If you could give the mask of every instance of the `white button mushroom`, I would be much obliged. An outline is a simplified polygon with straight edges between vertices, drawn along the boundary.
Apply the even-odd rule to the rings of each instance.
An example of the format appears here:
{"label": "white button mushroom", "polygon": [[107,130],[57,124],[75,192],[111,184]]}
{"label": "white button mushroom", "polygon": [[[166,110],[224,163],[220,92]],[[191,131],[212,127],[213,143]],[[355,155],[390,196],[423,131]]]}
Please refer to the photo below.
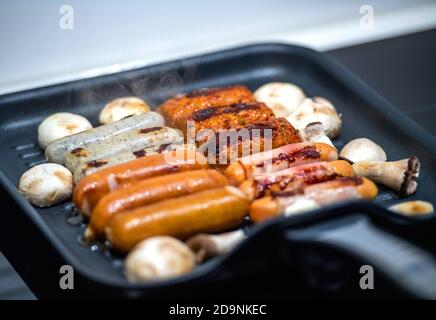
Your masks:
{"label": "white button mushroom", "polygon": [[111,101],[102,109],[99,116],[99,120],[101,124],[107,124],[115,122],[120,120],[129,116],[136,115],[150,111],[149,105],[145,103],[142,99],[135,97],[123,97]]}
{"label": "white button mushroom", "polygon": [[285,118],[298,130],[304,130],[308,124],[315,122],[321,122],[324,128],[326,134],[329,138],[333,139],[339,135],[341,130],[342,121],[340,116],[331,102],[324,98],[318,97],[306,98],[295,111],[290,115]]}
{"label": "white button mushroom", "polygon": [[382,148],[377,144],[371,140],[366,138],[359,138],[350,141],[343,147],[339,155],[340,157],[348,160],[352,162],[371,161],[386,161],[386,154]]}
{"label": "white button mushroom", "polygon": [[47,163],[35,166],[27,171],[21,176],[19,184],[19,192],[31,203],[39,207],[45,207],[50,206],[65,200],[71,197],[73,186],[73,177],[71,172],[60,164]]}
{"label": "white button mushroom", "polygon": [[82,116],[76,114],[64,112],[62,113],[58,113],[51,115],[42,121],[38,128],[38,142],[41,148],[45,149],[49,143],[55,140],[71,135],[93,128],[91,124],[87,119]]}
{"label": "white button mushroom", "polygon": [[274,82],[268,83],[258,88],[254,93],[255,98],[259,101],[265,103],[273,112],[277,117],[285,117],[289,115],[302,103],[305,98],[305,94],[301,88],[291,83]]}
{"label": "white button mushroom", "polygon": [[128,280],[132,282],[146,282],[171,278],[179,276],[183,274],[191,272],[195,266],[195,258],[193,253],[186,244],[174,238],[167,236],[155,236],[142,241],[130,252],[126,258],[125,265],[125,273]]}

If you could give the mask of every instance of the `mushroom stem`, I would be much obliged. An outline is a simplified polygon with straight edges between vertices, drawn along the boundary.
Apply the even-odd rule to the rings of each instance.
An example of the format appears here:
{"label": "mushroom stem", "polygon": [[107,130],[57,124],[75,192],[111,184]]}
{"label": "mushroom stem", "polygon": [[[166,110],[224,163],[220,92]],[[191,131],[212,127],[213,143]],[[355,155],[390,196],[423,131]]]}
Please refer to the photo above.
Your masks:
{"label": "mushroom stem", "polygon": [[323,124],[320,122],[312,122],[307,125],[304,129],[299,132],[300,136],[304,141],[315,142],[321,142],[334,146],[332,142],[328,136],[326,134]]}
{"label": "mushroom stem", "polygon": [[244,233],[241,229],[216,235],[210,234],[199,234],[194,236],[187,240],[187,244],[191,249],[194,253],[198,262],[202,262],[212,257],[224,254],[232,249],[246,237]]}
{"label": "mushroom stem", "polygon": [[434,209],[432,204],[428,202],[419,200],[415,201],[409,201],[400,203],[389,207],[388,209],[397,213],[409,216],[416,216],[430,214],[434,212]]}
{"label": "mushroom stem", "polygon": [[356,175],[365,177],[376,182],[387,186],[399,192],[400,197],[408,196],[416,192],[417,186],[417,180],[420,170],[420,163],[417,157],[413,156],[412,157],[393,162],[371,161],[362,161],[353,164],[353,168],[356,174]]}

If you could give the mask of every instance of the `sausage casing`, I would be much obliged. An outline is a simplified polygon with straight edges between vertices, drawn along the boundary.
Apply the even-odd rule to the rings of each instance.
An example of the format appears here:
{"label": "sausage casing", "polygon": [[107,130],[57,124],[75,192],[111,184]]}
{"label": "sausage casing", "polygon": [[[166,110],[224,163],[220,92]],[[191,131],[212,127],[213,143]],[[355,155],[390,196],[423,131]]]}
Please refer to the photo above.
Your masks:
{"label": "sausage casing", "polygon": [[141,149],[131,152],[130,151],[118,154],[108,158],[104,158],[96,160],[89,161],[82,164],[77,167],[74,171],[74,181],[76,185],[81,179],[87,176],[102,169],[111,167],[118,164],[123,163],[142,157],[155,154],[173,150],[180,146],[179,144],[163,144]]}
{"label": "sausage casing", "polygon": [[76,186],[73,195],[73,200],[79,211],[83,214],[88,215],[103,196],[120,187],[145,179],[161,175],[183,171],[199,169],[204,169],[208,167],[207,159],[198,152],[190,150],[177,150],[160,154],[150,155],[98,171],[82,179]]}
{"label": "sausage casing", "polygon": [[97,127],[69,136],[56,140],[49,144],[46,149],[45,154],[46,159],[50,162],[61,164],[64,164],[65,155],[72,150],[81,147],[86,148],[94,144],[130,130],[134,130],[142,128],[160,127],[165,125],[164,117],[156,112],[148,112],[139,115],[133,116],[105,125]]}
{"label": "sausage casing", "polygon": [[222,174],[215,170],[196,170],[192,171],[181,172],[147,179],[138,182],[130,186],[113,191],[102,198],[92,212],[90,220],[90,226],[95,235],[102,235],[107,224],[110,218],[121,211],[128,210],[163,200],[189,194],[208,189],[223,187],[227,185],[228,181]]}
{"label": "sausage casing", "polygon": [[[365,178],[359,177],[342,177],[334,180],[308,186],[298,194],[293,191],[288,192],[285,190],[281,192],[274,193],[273,196],[269,196],[253,201],[250,206],[250,217],[255,223],[260,222],[276,216],[290,214],[294,212],[292,206],[304,204],[304,206],[310,205],[310,209],[315,209],[330,204],[353,199],[360,199],[373,200],[377,194],[377,187],[373,182]],[[298,208],[303,212],[308,208]]]}
{"label": "sausage casing", "polygon": [[[235,163],[238,159],[242,157],[277,148],[286,145],[298,143],[302,141],[296,129],[284,118],[273,118],[267,121],[260,121],[250,124],[236,127],[229,130],[219,130],[215,132],[212,142],[216,145],[216,149],[219,164],[226,165],[230,163]],[[211,142],[210,138],[206,140],[208,145]]]}
{"label": "sausage casing", "polygon": [[113,217],[105,230],[106,236],[113,248],[124,252],[128,251],[138,242],[149,237],[157,235],[168,235],[183,239],[201,232],[220,232],[239,225],[246,214],[248,209],[248,200],[240,190],[234,187],[228,186],[223,188],[207,190],[185,196],[162,201],[119,214]]}
{"label": "sausage casing", "polygon": [[310,185],[332,180],[342,176],[354,176],[354,172],[351,164],[343,160],[335,160],[337,161],[325,162],[318,162],[306,164],[271,173],[256,176],[243,182],[239,187],[251,200],[259,198],[281,190],[294,190],[296,193],[300,190]]}
{"label": "sausage casing", "polygon": [[225,172],[226,176],[232,184],[237,185],[241,184],[244,180],[249,179],[255,176],[278,171],[288,168],[308,163],[324,161],[330,161],[337,160],[337,150],[328,144],[303,142],[299,143],[290,144],[274,149],[239,158],[237,163],[229,165]]}
{"label": "sausage casing", "polygon": [[173,127],[182,128],[186,126],[186,122],[193,112],[211,107],[240,103],[244,103],[255,102],[254,96],[250,90],[244,86],[239,85],[223,88],[213,88],[196,90],[184,95],[180,95],[168,100],[158,107],[158,111],[163,114],[168,125]]}
{"label": "sausage casing", "polygon": [[[206,108],[195,111],[187,119],[195,122],[195,132],[197,133],[204,129],[209,129],[216,131],[225,129],[238,128],[242,127],[246,125],[270,120],[275,118],[273,112],[265,104],[258,102],[253,102],[249,103],[239,103]],[[185,128],[180,128],[186,134]]]}
{"label": "sausage casing", "polygon": [[154,127],[128,131],[109,138],[88,147],[82,147],[76,148],[67,153],[64,160],[65,165],[70,171],[74,172],[76,168],[87,162],[104,158],[110,157],[127,152],[134,152],[151,146],[166,144],[183,142],[183,138],[180,131],[169,127]]}

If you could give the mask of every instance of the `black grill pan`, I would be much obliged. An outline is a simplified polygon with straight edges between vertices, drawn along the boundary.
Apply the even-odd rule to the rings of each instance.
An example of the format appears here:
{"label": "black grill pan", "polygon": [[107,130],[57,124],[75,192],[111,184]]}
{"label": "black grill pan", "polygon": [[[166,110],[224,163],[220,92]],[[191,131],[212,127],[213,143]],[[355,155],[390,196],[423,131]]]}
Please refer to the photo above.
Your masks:
{"label": "black grill pan", "polygon": [[[263,286],[256,274],[268,274],[270,270],[281,270],[291,278],[289,270],[303,273],[311,268],[298,268],[306,258],[297,252],[310,252],[314,248],[332,248],[343,255],[352,255],[360,261],[372,261],[392,286],[414,296],[430,296],[435,293],[420,285],[426,279],[433,279],[435,267],[433,263],[436,240],[433,232],[436,219],[434,215],[419,219],[398,217],[382,208],[397,201],[397,194],[382,187],[375,203],[349,203],[292,218],[279,219],[248,229],[249,238],[228,255],[213,260],[199,267],[191,274],[174,280],[144,285],[130,285],[122,275],[122,258],[101,244],[89,247],[82,244],[78,240],[84,229],[71,203],[63,203],[47,209],[37,209],[25,201],[16,189],[21,174],[31,166],[43,162],[43,155],[36,142],[38,124],[47,116],[56,112],[64,111],[82,114],[96,124],[98,113],[108,100],[127,95],[136,95],[155,106],[177,93],[205,87],[244,84],[253,90],[265,82],[276,81],[289,81],[301,86],[308,96],[324,96],[333,102],[343,117],[343,132],[335,144],[340,149],[346,141],[359,137],[369,137],[385,148],[389,159],[396,160],[412,155],[418,156],[422,164],[418,192],[410,198],[436,202],[435,182],[436,174],[436,143],[433,137],[400,112],[353,75],[327,56],[309,49],[290,45],[274,44],[258,44],[205,55],[124,72],[0,96],[0,179],[2,226],[0,241],[1,249],[38,297],[151,297],[219,295],[243,279],[249,283]],[[395,243],[395,239],[412,246],[411,255],[422,256],[426,266],[411,281],[399,281],[391,267],[398,255],[392,249],[382,263],[377,259],[381,256],[368,253],[368,248],[356,247],[350,248],[345,243],[326,239],[318,229],[328,228],[334,236],[343,233],[341,216],[358,216],[366,221],[365,228],[356,228],[355,237],[365,239],[370,236],[380,242]],[[63,291],[59,287],[59,267],[64,264],[72,265],[75,271],[75,289]],[[294,285],[310,296],[313,281],[294,281]],[[268,296],[286,280],[272,277],[274,283]],[[335,255],[329,252],[326,259]],[[376,237],[373,228],[378,228]]]}

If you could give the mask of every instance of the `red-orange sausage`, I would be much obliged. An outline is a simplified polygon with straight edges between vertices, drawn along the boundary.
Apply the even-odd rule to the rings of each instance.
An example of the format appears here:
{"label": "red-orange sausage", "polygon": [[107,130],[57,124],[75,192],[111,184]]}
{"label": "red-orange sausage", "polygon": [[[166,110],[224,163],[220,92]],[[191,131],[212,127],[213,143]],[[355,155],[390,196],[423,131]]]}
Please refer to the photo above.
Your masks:
{"label": "red-orange sausage", "polygon": [[165,118],[167,125],[172,127],[176,127],[185,132],[186,122],[187,118],[195,111],[211,107],[215,107],[237,103],[244,103],[255,102],[254,96],[250,90],[244,86],[236,85],[236,86],[217,88],[202,89],[193,91],[187,94],[177,96],[168,100],[158,107],[157,111],[161,113]]}
{"label": "red-orange sausage", "polygon": [[292,193],[288,196],[285,190],[283,193],[258,199],[251,203],[250,210],[250,217],[253,222],[257,223],[286,213],[286,209],[302,200],[308,200],[317,206],[321,206],[342,201],[354,199],[364,199],[371,200],[375,198],[377,194],[377,187],[373,182],[365,178],[359,177],[344,177],[334,180],[309,186],[304,189],[303,194],[298,194]]}
{"label": "red-orange sausage", "polygon": [[90,220],[90,229],[87,233],[89,237],[91,231],[94,236],[99,236],[104,234],[104,230],[110,218],[121,211],[128,210],[153,203],[163,200],[175,197],[189,194],[207,189],[223,187],[227,185],[228,181],[222,174],[215,170],[196,170],[190,171],[182,172],[146,179],[124,188],[118,189],[104,196],[98,203],[92,212]]}
{"label": "red-orange sausage", "polygon": [[337,150],[328,144],[303,142],[286,145],[272,150],[253,154],[245,157],[239,158],[237,163],[229,165],[225,172],[225,174],[231,183],[235,185],[239,185],[245,180],[259,174],[277,171],[306,163],[337,160]]}
{"label": "red-orange sausage", "polygon": [[268,195],[272,192],[283,190],[293,190],[297,191],[309,185],[323,182],[333,180],[339,176],[354,176],[354,172],[352,166],[348,162],[341,160],[335,160],[337,161],[325,162],[318,162],[306,164],[267,174],[256,176],[243,182],[239,187],[247,196],[251,200],[253,200]]}
{"label": "red-orange sausage", "polygon": [[73,196],[73,200],[76,206],[81,213],[88,215],[103,196],[120,187],[148,178],[160,175],[183,171],[207,168],[208,166],[206,158],[199,153],[189,150],[177,150],[161,154],[151,155],[137,159],[101,170],[84,178],[76,185]]}
{"label": "red-orange sausage", "polygon": [[149,237],[159,235],[167,235],[183,239],[201,232],[220,232],[239,225],[248,210],[248,200],[240,190],[234,187],[228,186],[227,187],[202,191],[194,194],[161,201],[153,204],[117,214],[111,219],[105,230],[106,236],[113,248],[123,252],[129,251],[138,242]]}

